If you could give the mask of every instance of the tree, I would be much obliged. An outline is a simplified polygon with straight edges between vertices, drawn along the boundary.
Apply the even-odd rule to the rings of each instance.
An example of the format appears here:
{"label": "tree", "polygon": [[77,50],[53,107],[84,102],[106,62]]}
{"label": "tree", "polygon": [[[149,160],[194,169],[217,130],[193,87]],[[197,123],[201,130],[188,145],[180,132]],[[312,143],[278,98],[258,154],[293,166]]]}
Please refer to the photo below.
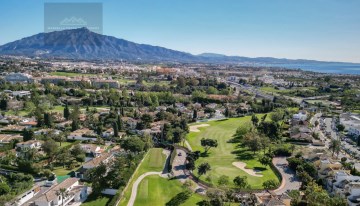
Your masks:
{"label": "tree", "polygon": [[196,168],[195,163],[193,160],[191,160],[187,162],[186,165],[186,169],[190,171],[192,171]]}
{"label": "tree", "polygon": [[105,177],[108,171],[108,166],[102,162],[101,161],[100,165],[94,168],[88,170],[85,174],[86,178],[92,181],[92,188],[94,193],[96,194],[100,194],[102,190],[109,187],[111,179]]}
{"label": "tree", "polygon": [[201,141],[201,146],[204,147],[205,151],[206,154],[208,152],[210,148],[214,147],[215,149],[218,145],[217,140],[212,139],[202,138]]}
{"label": "tree", "polygon": [[23,132],[23,141],[26,141],[34,139],[34,132],[32,130],[28,129],[24,129]]}
{"label": "tree", "polygon": [[229,176],[223,175],[221,175],[218,180],[218,184],[221,186],[225,186],[229,184]]}
{"label": "tree", "polygon": [[340,124],[339,124],[336,126],[338,131],[340,132],[344,131],[345,127],[344,125]]}
{"label": "tree", "polygon": [[333,157],[335,153],[338,155],[341,149],[341,142],[338,140],[332,139],[330,143],[329,148],[332,152],[332,155]]}
{"label": "tree", "polygon": [[121,131],[124,129],[123,122],[120,115],[117,115],[117,122],[118,130]]}
{"label": "tree", "polygon": [[74,145],[70,151],[71,154],[75,157],[79,155],[85,154],[85,151],[81,148],[80,144],[75,144],[77,145]]}
{"label": "tree", "polygon": [[259,132],[272,139],[277,139],[280,135],[279,129],[280,127],[278,123],[276,122],[270,122],[262,121],[258,126],[257,128]]}
{"label": "tree", "polygon": [[123,141],[121,145],[123,149],[128,150],[132,152],[140,152],[144,150],[145,144],[140,138],[136,136],[137,137],[131,137],[127,138]]}
{"label": "tree", "polygon": [[68,107],[68,105],[67,103],[64,109],[63,114],[63,115],[66,120],[69,120],[70,115],[70,111]]}
{"label": "tree", "polygon": [[50,128],[53,126],[53,122],[52,115],[49,113],[44,113],[44,125]]}
{"label": "tree", "polygon": [[227,106],[225,109],[224,116],[225,114],[225,117],[229,118],[227,117],[231,117],[231,113],[229,109],[228,108]]}
{"label": "tree", "polygon": [[66,137],[65,134],[61,133],[63,134],[54,135],[53,139],[58,142],[59,142],[60,148],[62,144],[62,142],[66,141]]}
{"label": "tree", "polygon": [[254,126],[258,126],[257,125],[259,121],[258,117],[254,114],[253,113],[251,120]]}
{"label": "tree", "polygon": [[114,137],[118,137],[119,136],[118,125],[116,122],[113,122],[113,129]]}
{"label": "tree", "polygon": [[145,115],[142,115],[141,119],[143,124],[145,128],[149,128],[150,127],[150,123],[154,122],[153,121],[153,120],[152,116],[148,114],[143,114]]}
{"label": "tree", "polygon": [[249,132],[244,136],[243,143],[246,146],[252,151],[253,151],[255,155],[255,152],[261,149],[261,139],[258,133],[254,131],[250,131],[252,132]]}
{"label": "tree", "polygon": [[64,169],[66,162],[69,162],[71,156],[69,150],[64,150],[64,149],[60,151],[56,158],[57,158],[57,162],[58,160],[59,162],[63,167]]}
{"label": "tree", "polygon": [[278,184],[275,180],[271,179],[266,181],[262,184],[265,190],[266,188],[267,190],[272,189],[276,189],[274,188],[278,187]]}
{"label": "tree", "polygon": [[75,131],[79,129],[80,128],[79,121],[78,119],[73,119],[71,125],[71,131]]}
{"label": "tree", "polygon": [[233,182],[237,188],[243,189],[244,188],[248,185],[247,178],[246,176],[242,177],[240,176],[238,176],[234,178]]}
{"label": "tree", "polygon": [[282,120],[283,120],[284,116],[285,115],[284,110],[280,109],[275,109],[270,115],[271,120],[274,122],[278,122]]}
{"label": "tree", "polygon": [[1,99],[0,102],[0,109],[4,111],[5,110],[7,110],[8,104],[7,100],[5,99]]}
{"label": "tree", "polygon": [[194,109],[193,112],[193,120],[196,120],[198,115],[197,114],[197,110]]}
{"label": "tree", "polygon": [[1,182],[0,185],[0,196],[3,195],[8,194],[9,193],[11,189],[5,182]]}
{"label": "tree", "polygon": [[185,134],[184,130],[179,127],[176,127],[176,128],[172,130],[173,134],[173,143],[177,143],[184,142],[185,138]]}
{"label": "tree", "polygon": [[54,140],[50,139],[46,141],[42,144],[42,150],[45,152],[49,159],[51,161],[54,157],[57,152],[58,148],[58,146]]}
{"label": "tree", "polygon": [[317,119],[314,124],[315,124],[315,128],[316,127],[319,125],[319,121]]}
{"label": "tree", "polygon": [[263,155],[260,159],[259,157],[259,162],[266,167],[271,164],[272,160],[270,157],[264,155],[264,157]]}
{"label": "tree", "polygon": [[198,171],[199,177],[206,174],[210,169],[211,171],[211,165],[210,167],[209,163],[205,162],[203,163],[198,166]]}

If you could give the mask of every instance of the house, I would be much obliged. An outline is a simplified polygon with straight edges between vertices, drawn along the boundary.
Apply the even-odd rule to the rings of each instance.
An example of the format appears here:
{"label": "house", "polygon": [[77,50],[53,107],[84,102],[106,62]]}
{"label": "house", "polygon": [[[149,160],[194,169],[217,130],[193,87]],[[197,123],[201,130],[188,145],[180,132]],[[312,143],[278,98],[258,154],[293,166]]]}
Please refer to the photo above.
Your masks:
{"label": "house", "polygon": [[23,137],[21,135],[17,134],[16,135],[12,134],[0,134],[0,146],[4,144],[8,144],[12,142],[10,141],[22,141],[23,139]]}
{"label": "house", "polygon": [[35,135],[44,135],[53,134],[58,135],[62,132],[60,130],[47,128],[46,129],[42,129],[35,131],[34,132]]}
{"label": "house", "polygon": [[349,196],[347,198],[347,202],[349,206],[356,206],[360,205],[360,182],[354,182],[349,184],[347,189],[348,191]]}
{"label": "house", "polygon": [[42,144],[42,141],[36,140],[29,140],[25,142],[21,142],[16,144],[16,148],[19,150],[34,149],[34,148],[36,149],[40,149]]}
{"label": "house", "polygon": [[126,123],[126,124],[129,128],[130,129],[134,130],[136,128],[138,121],[130,117],[121,117],[122,121]]}
{"label": "house", "polygon": [[335,162],[329,159],[321,159],[323,160],[318,160],[315,164],[318,170],[318,176],[321,178],[326,178],[330,176],[334,176],[336,172],[341,170],[342,166],[343,165],[339,162],[335,161]]}
{"label": "house", "polygon": [[109,138],[114,136],[114,132],[113,128],[108,128],[106,131],[102,132],[102,137],[105,138]]}
{"label": "house", "polygon": [[297,114],[294,114],[292,118],[294,122],[295,121],[306,121],[307,119],[307,115],[306,111],[301,111]]}
{"label": "house", "polygon": [[312,136],[311,131],[308,127],[298,125],[300,126],[295,126],[291,128],[290,134],[290,138],[293,140],[298,141],[312,142],[313,137]]}
{"label": "house", "polygon": [[18,125],[8,125],[8,126],[1,128],[0,129],[1,132],[14,132],[19,133],[23,132],[24,129],[28,127],[24,126]]}
{"label": "house", "polygon": [[10,94],[14,97],[18,97],[31,96],[31,92],[29,91],[14,91]]}
{"label": "house", "polygon": [[360,176],[356,176],[350,175],[348,171],[339,170],[341,171],[336,172],[334,177],[332,178],[328,178],[327,180],[329,189],[332,194],[341,196],[342,197],[346,197],[349,191],[349,187],[348,184],[356,182],[357,183],[359,183],[360,181]]}
{"label": "house", "polygon": [[13,206],[22,205],[28,201],[40,192],[41,189],[39,185],[36,185],[29,190],[19,195],[11,202],[6,203],[5,206]]}
{"label": "house", "polygon": [[89,169],[99,166],[100,163],[102,162],[106,164],[107,163],[113,158],[112,154],[108,153],[104,153],[99,156],[92,159],[86,162],[82,165],[82,168],[87,169]]}
{"label": "house", "polygon": [[26,119],[21,120],[20,124],[19,122],[19,125],[24,126],[26,126],[28,128],[37,126],[37,121],[35,119],[31,119],[28,118]]}
{"label": "house", "polygon": [[358,137],[360,136],[360,116],[350,113],[344,113],[340,115],[340,124],[341,124],[345,126],[345,130],[347,130],[349,136],[353,136],[357,138]]}
{"label": "house", "polygon": [[97,139],[97,135],[94,131],[87,128],[81,128],[83,129],[79,129],[70,133],[67,137],[68,140],[88,140],[95,141]]}
{"label": "house", "polygon": [[272,192],[264,192],[260,193],[255,193],[255,205],[262,206],[290,206],[291,204],[291,197],[286,193],[284,193],[280,195],[278,195]]}
{"label": "house", "polygon": [[80,146],[85,152],[85,153],[94,157],[96,157],[100,156],[103,151],[103,150],[100,146],[93,144],[80,144]]}
{"label": "house", "polygon": [[28,74],[24,73],[11,73],[5,76],[5,81],[12,83],[10,84],[23,83],[32,83],[34,81],[32,76]]}
{"label": "house", "polygon": [[94,158],[89,160],[83,164],[80,170],[76,172],[76,177],[78,177],[82,179],[86,179],[86,177],[85,175],[87,170],[94,168],[100,165],[100,163],[102,163],[106,164],[113,160],[113,153],[102,153],[102,154]]}
{"label": "house", "polygon": [[[61,205],[65,206],[70,205],[74,202],[80,202],[85,199],[87,198],[87,186],[83,185],[80,184],[78,178],[69,178],[58,184],[52,187],[37,198],[34,201],[35,205],[38,206],[52,206]],[[59,193],[60,189],[66,189],[66,191],[69,195],[64,198]]]}

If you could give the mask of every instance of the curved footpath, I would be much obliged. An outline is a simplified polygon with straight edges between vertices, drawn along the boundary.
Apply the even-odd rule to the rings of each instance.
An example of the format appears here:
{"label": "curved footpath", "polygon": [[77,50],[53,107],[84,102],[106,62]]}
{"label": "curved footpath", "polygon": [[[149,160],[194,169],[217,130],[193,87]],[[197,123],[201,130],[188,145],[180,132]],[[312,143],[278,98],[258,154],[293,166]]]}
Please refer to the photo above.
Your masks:
{"label": "curved footpath", "polygon": [[132,187],[131,196],[128,202],[127,206],[133,206],[135,202],[137,194],[137,190],[140,183],[145,177],[152,175],[160,175],[163,173],[161,172],[148,172],[143,174],[134,182],[134,183]]}

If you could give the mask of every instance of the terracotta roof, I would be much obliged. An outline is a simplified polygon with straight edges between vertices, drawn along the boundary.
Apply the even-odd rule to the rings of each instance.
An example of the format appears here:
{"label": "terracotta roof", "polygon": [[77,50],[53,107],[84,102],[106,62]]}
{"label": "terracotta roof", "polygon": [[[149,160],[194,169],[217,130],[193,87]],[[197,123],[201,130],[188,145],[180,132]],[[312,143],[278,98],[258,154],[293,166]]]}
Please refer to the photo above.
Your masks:
{"label": "terracotta roof", "polygon": [[285,206],[285,204],[281,201],[275,198],[271,198],[270,201],[265,205],[268,206]]}
{"label": "terracotta roof", "polygon": [[85,165],[82,166],[90,167],[94,167],[98,166],[101,162],[103,162],[111,156],[111,154],[109,153],[104,153],[98,157],[94,158],[90,160],[83,164]]}

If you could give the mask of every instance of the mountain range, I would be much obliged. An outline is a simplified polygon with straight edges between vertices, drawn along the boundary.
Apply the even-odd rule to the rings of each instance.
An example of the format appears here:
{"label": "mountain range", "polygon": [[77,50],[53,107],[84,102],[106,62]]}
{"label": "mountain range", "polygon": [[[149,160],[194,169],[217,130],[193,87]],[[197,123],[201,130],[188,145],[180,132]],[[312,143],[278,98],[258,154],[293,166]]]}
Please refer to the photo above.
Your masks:
{"label": "mountain range", "polygon": [[192,63],[220,63],[265,64],[313,64],[330,63],[311,60],[298,60],[282,59],[267,57],[262,57],[254,58],[235,56],[227,56],[219,54],[207,53],[196,55],[169,49],[162,47],[144,44],[140,44],[110,36],[99,34],[91,31],[84,27],[76,29],[57,31],[46,33],[41,33],[12,42],[0,46],[0,55],[9,55],[33,57],[48,58],[56,58],[82,60],[120,60],[150,62],[169,62]]}

